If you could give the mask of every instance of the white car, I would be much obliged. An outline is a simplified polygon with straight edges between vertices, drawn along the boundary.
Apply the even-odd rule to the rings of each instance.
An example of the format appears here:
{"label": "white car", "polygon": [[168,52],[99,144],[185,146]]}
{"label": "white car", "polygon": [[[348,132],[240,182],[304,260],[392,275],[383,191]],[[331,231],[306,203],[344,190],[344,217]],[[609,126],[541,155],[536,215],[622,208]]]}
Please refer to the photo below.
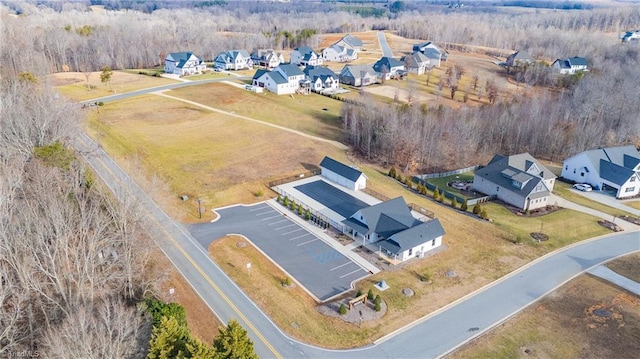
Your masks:
{"label": "white car", "polygon": [[574,183],[573,188],[581,191],[586,192],[592,191],[592,187],[590,185],[586,184],[575,184]]}

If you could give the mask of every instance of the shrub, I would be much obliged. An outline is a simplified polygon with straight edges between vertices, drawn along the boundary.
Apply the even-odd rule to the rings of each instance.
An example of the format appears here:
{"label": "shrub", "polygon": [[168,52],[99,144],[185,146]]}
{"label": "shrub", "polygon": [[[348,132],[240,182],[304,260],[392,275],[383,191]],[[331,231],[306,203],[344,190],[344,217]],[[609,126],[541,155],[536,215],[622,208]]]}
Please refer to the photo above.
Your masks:
{"label": "shrub", "polygon": [[403,182],[403,178],[401,174],[399,173],[398,172],[396,179],[397,181],[402,182]]}
{"label": "shrub", "polygon": [[439,191],[438,200],[441,204],[442,203],[444,202],[445,196],[442,190]]}
{"label": "shrub", "polygon": [[289,277],[285,277],[285,278],[282,282],[283,285],[286,286],[291,286],[291,279]]}
{"label": "shrub", "polygon": [[264,195],[264,191],[263,193],[262,189],[260,189],[254,193],[255,197],[262,197]]}
{"label": "shrub", "polygon": [[381,310],[381,302],[375,302],[374,307],[374,308],[376,312],[380,312]]}
{"label": "shrub", "polygon": [[389,171],[388,176],[395,178],[397,174],[397,172],[395,168],[396,167],[391,167],[391,169]]}
{"label": "shrub", "polygon": [[296,204],[294,201],[291,201],[289,207],[291,210],[295,210],[297,205]]}
{"label": "shrub", "polygon": [[429,273],[423,273],[420,278],[421,281],[426,282],[430,281],[431,278]]}
{"label": "shrub", "polygon": [[465,200],[464,199],[461,205],[460,210],[466,212],[468,209],[467,201]]}
{"label": "shrub", "polygon": [[348,310],[347,311],[347,307],[344,304],[344,303],[340,305],[339,310],[338,309],[339,314],[344,315],[346,315]]}
{"label": "shrub", "polygon": [[302,216],[304,213],[303,207],[300,204],[298,207],[298,215]]}
{"label": "shrub", "polygon": [[458,203],[456,197],[454,196],[451,201],[451,205],[453,208],[457,208],[458,207]]}
{"label": "shrub", "polygon": [[305,220],[310,220],[310,211],[308,208],[305,212],[304,216]]}
{"label": "shrub", "polygon": [[284,197],[283,205],[286,207],[290,206],[289,205],[289,200],[287,196]]}
{"label": "shrub", "polygon": [[480,216],[481,218],[486,220],[487,218],[488,220],[488,215],[485,209],[482,209],[481,214],[480,212]]}
{"label": "shrub", "polygon": [[278,195],[277,198],[277,202],[280,203],[281,201],[282,200],[280,195]]}
{"label": "shrub", "polygon": [[367,299],[370,300],[374,300],[374,296],[372,288],[371,290],[370,288],[367,294]]}
{"label": "shrub", "polygon": [[479,215],[481,213],[482,209],[480,203],[476,203],[473,208],[472,212],[477,215]]}
{"label": "shrub", "polygon": [[381,299],[380,295],[376,295],[374,299],[374,303],[377,304],[381,303]]}
{"label": "shrub", "polygon": [[363,295],[362,290],[359,289],[356,294],[355,297],[359,297],[359,296]]}
{"label": "shrub", "polygon": [[439,199],[439,191],[438,187],[435,187],[434,191],[433,192],[433,199],[436,201],[440,200]]}

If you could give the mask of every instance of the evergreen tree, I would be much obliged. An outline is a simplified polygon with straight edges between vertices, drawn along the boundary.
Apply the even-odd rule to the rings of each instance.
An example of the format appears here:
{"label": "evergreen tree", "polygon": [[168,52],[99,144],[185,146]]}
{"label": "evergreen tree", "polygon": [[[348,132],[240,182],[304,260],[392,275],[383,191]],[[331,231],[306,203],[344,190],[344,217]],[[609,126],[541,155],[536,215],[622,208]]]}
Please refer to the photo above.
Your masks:
{"label": "evergreen tree", "polygon": [[343,304],[345,303],[342,303],[339,308],[339,314],[344,315],[346,315],[348,310],[347,311],[347,307]]}
{"label": "evergreen tree", "polygon": [[395,167],[391,167],[391,169],[389,171],[388,176],[395,178],[396,178],[396,174],[397,174]]}
{"label": "evergreen tree", "polygon": [[216,353],[216,358],[227,359],[258,359],[258,357],[254,351],[254,347],[253,343],[249,338],[246,330],[242,328],[240,324],[236,320],[232,319],[227,326],[223,328],[219,328],[219,333],[214,340],[213,343]]}
{"label": "evergreen tree", "polygon": [[487,218],[488,220],[488,215],[485,209],[482,209],[481,214],[480,212],[480,216],[481,218],[486,220]]}
{"label": "evergreen tree", "polygon": [[187,326],[180,324],[176,318],[171,316],[163,316],[158,324],[153,327],[151,339],[149,343],[149,351],[147,357],[149,359],[182,358],[187,356],[188,349],[186,345],[190,340],[190,335]]}
{"label": "evergreen tree", "polygon": [[482,209],[480,203],[476,203],[473,208],[472,212],[477,215],[479,215],[480,214]]}
{"label": "evergreen tree", "polygon": [[281,197],[282,196],[278,195],[277,200],[278,203],[282,202],[281,201]]}
{"label": "evergreen tree", "polygon": [[308,209],[306,210],[304,215],[305,219],[306,220],[310,220],[310,209],[306,208]]}
{"label": "evergreen tree", "polygon": [[465,212],[469,209],[468,208],[467,200],[463,200],[460,210]]}
{"label": "evergreen tree", "polygon": [[453,208],[457,208],[458,207],[458,203],[456,198],[455,196],[452,198],[451,205]]}
{"label": "evergreen tree", "polygon": [[438,187],[435,187],[434,191],[433,192],[433,199],[436,201],[440,200],[439,199],[439,191]]}
{"label": "evergreen tree", "polygon": [[370,288],[367,294],[367,299],[369,300],[373,300],[374,298],[373,290],[371,289]]}
{"label": "evergreen tree", "polygon": [[445,196],[442,190],[439,191],[438,200],[441,204],[442,203],[444,202]]}

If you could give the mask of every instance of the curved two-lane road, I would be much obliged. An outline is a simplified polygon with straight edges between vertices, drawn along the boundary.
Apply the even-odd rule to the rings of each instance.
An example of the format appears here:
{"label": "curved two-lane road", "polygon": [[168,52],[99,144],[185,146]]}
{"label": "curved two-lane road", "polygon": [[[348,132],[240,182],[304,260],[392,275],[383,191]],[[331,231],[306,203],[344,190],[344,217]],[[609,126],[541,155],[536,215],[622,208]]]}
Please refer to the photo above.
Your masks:
{"label": "curved two-lane road", "polygon": [[515,314],[562,284],[592,267],[617,257],[640,250],[640,232],[614,234],[578,244],[550,254],[427,317],[377,341],[373,345],[351,350],[327,350],[300,343],[286,336],[224,273],[185,229],[166,215],[98,145],[85,134],[77,140],[77,148],[89,164],[117,196],[133,196],[139,200],[148,219],[147,226],[161,248],[196,291],[223,322],[227,322],[232,318],[238,319],[255,343],[256,351],[261,358],[285,357],[290,358],[432,358],[444,355]]}

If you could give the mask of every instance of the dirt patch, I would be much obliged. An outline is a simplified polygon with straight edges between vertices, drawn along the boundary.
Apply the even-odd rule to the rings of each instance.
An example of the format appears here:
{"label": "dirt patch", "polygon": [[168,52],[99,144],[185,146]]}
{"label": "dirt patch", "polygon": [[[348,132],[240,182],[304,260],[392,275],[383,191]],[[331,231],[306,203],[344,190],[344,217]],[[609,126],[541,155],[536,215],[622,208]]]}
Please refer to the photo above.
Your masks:
{"label": "dirt patch", "polygon": [[320,305],[316,308],[318,312],[326,316],[339,318],[347,323],[359,325],[362,323],[377,320],[383,317],[387,311],[387,304],[381,300],[380,311],[375,311],[375,306],[373,302],[368,300],[366,303],[360,303],[354,306],[343,315],[339,313],[340,306],[344,304],[348,308],[349,304],[349,300],[354,299],[351,297],[344,297],[342,299]]}
{"label": "dirt patch", "polygon": [[[396,87],[392,85],[381,85],[379,86],[365,87],[364,90],[366,92],[396,100],[400,102],[409,103],[427,103],[436,99],[436,97],[432,95],[416,94],[415,92]],[[401,80],[388,80],[391,81],[403,81]]]}
{"label": "dirt patch", "polygon": [[624,215],[619,217],[617,217],[631,223],[638,225],[640,225],[640,218],[636,217],[628,216],[629,215]]}
{"label": "dirt patch", "polygon": [[621,227],[614,223],[606,220],[601,220],[597,222],[598,224],[615,232],[619,232],[624,230]]}
{"label": "dirt patch", "polygon": [[543,242],[548,240],[549,238],[549,236],[543,233],[539,232],[533,232],[529,235],[537,242]]}

